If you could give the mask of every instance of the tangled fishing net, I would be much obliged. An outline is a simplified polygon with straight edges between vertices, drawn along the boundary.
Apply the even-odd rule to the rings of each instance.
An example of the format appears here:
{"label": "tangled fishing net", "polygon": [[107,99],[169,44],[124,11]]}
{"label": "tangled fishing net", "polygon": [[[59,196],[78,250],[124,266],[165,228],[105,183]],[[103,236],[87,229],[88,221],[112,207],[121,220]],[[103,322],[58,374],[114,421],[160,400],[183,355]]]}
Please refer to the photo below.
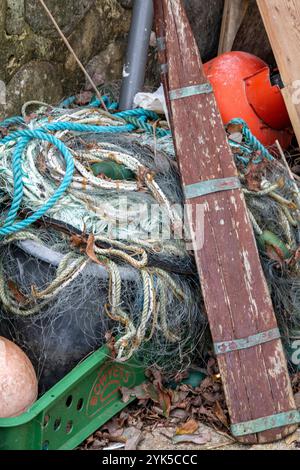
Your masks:
{"label": "tangled fishing net", "polygon": [[289,167],[285,156],[279,144],[269,151],[265,149],[258,143],[254,144],[255,150],[253,151],[253,138],[249,136],[249,131],[241,120],[236,120],[232,124],[232,129],[227,132],[232,145],[248,209],[250,219],[252,223],[262,264],[271,295],[281,334],[291,368],[298,365],[291,362],[291,349],[293,340],[300,337],[300,298],[299,294],[300,280],[299,246],[300,238],[300,198],[299,177],[293,174]]}
{"label": "tangled fishing net", "polygon": [[[200,359],[211,346],[206,330],[206,321],[187,227],[180,182],[170,132],[156,122],[157,116],[139,111],[120,114],[107,114],[94,105],[70,109],[71,101],[57,108],[43,106],[30,118],[8,121],[7,125],[13,124],[17,133],[10,133],[0,142],[0,220],[1,248],[0,271],[0,334],[14,340],[28,353],[38,372],[42,392],[55,383],[88,354],[105,343],[109,344],[112,356],[120,362],[136,356],[144,366],[158,366],[166,377],[173,377]],[[284,341],[287,348],[300,329],[299,225],[300,199],[298,184],[285,163],[273,155],[253,138],[245,123],[237,119],[226,131],[235,157],[258,247]],[[22,154],[21,164],[15,161],[18,149]],[[58,141],[64,144],[63,150]]]}
{"label": "tangled fishing net", "polygon": [[[22,162],[23,198],[16,222],[7,226],[15,191],[13,165],[17,139],[2,143],[0,152],[1,226],[13,231],[1,240],[0,286],[1,312],[0,333],[14,340],[26,351],[36,367],[42,390],[49,388],[85,356],[109,340],[117,361],[129,360],[135,353],[144,366],[158,366],[168,378],[187,368],[195,358],[201,354],[201,338],[206,326],[196,280],[194,262],[186,246],[184,237],[182,195],[170,138],[136,133],[98,133],[78,131],[58,130],[52,134],[63,142],[72,155],[75,170],[68,188],[55,204],[49,207],[45,216],[34,224],[26,225],[26,221],[49,200],[65,176],[66,166],[63,156],[55,146],[37,139],[31,140],[23,151]],[[42,107],[25,128],[39,129],[44,125],[62,123],[111,127],[124,125],[124,121],[94,108],[67,109],[55,108],[48,110]],[[13,232],[16,223],[25,227]]]}

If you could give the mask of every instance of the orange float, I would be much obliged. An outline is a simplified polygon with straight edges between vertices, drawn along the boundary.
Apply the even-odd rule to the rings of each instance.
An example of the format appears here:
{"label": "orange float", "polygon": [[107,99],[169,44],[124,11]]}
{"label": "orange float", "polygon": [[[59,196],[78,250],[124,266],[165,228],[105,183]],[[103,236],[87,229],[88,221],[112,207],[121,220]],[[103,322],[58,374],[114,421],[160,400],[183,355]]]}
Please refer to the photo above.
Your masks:
{"label": "orange float", "polygon": [[266,147],[272,146],[277,139],[284,149],[289,148],[292,138],[291,124],[279,85],[272,85],[270,78],[270,69],[266,63],[254,55],[243,52],[228,52],[208,62],[204,66],[208,78],[212,85],[224,124],[235,118],[240,118],[246,121],[252,133]]}

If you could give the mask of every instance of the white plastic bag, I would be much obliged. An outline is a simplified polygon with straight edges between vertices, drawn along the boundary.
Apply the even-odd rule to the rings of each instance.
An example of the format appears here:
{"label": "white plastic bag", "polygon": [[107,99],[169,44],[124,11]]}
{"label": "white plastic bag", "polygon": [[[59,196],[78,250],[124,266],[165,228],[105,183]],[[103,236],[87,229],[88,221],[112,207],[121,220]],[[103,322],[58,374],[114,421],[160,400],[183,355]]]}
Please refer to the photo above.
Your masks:
{"label": "white plastic bag", "polygon": [[168,113],[166,103],[163,86],[162,85],[153,93],[140,92],[135,95],[134,100],[134,107],[139,107],[156,112],[158,114],[165,114],[168,121]]}

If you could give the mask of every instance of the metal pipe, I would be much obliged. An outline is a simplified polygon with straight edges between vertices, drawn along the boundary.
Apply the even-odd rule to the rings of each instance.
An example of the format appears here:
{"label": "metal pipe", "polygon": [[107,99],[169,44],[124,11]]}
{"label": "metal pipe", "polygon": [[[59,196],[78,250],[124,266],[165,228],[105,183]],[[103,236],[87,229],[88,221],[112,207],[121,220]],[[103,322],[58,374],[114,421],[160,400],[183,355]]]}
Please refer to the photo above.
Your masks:
{"label": "metal pipe", "polygon": [[[24,240],[16,243],[16,245],[20,248],[27,254],[37,259],[53,266],[58,267],[64,256],[60,253],[53,251],[52,249],[45,246],[41,245],[34,241],[30,240]],[[91,262],[85,269],[84,273],[100,278],[103,280],[109,280],[109,275],[107,270],[104,266],[98,265],[95,263]],[[140,276],[137,270],[132,267],[120,266],[119,268],[119,272],[122,280],[126,281],[139,282]]]}
{"label": "metal pipe", "polygon": [[142,90],[144,83],[149,44],[153,21],[153,0],[135,0],[133,8],[131,26],[129,34],[127,50],[125,62],[123,68],[123,76],[120,97],[120,102],[119,109],[122,110],[132,109],[134,97],[138,92]]}

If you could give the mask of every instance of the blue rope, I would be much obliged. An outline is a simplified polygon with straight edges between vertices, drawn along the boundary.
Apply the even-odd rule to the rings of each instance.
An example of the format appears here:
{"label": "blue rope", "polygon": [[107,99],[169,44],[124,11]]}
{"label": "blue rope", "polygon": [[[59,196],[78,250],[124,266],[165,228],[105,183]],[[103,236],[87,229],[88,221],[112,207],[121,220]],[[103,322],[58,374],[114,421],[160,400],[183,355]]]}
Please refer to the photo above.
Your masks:
{"label": "blue rope", "polygon": [[[239,118],[234,118],[236,119],[231,120],[227,126],[231,124],[236,125],[241,125],[242,127],[242,133],[245,140],[246,145],[249,145],[254,151],[258,151],[260,152],[262,157],[267,159],[268,160],[273,162],[274,158],[266,148],[261,143],[251,132],[247,124],[244,120]],[[259,163],[263,159],[258,159],[253,162],[255,163]]]}
{"label": "blue rope", "polygon": [[[47,133],[48,132],[65,131],[63,130],[85,133],[124,133],[133,131],[135,128],[135,126],[131,124],[120,126],[97,126],[93,125],[81,124],[66,122],[57,122],[48,124],[39,128],[35,129],[35,131]],[[18,138],[23,137],[31,136],[32,131],[26,129],[22,130],[19,130],[12,133],[0,140],[0,143],[5,144],[13,140],[17,140]]]}
{"label": "blue rope", "polygon": [[160,118],[159,117],[155,112],[141,108],[135,108],[137,109],[128,110],[119,112],[114,114],[115,117],[118,117],[124,119],[128,117],[145,117],[153,120],[157,120]]}
{"label": "blue rope", "polygon": [[25,122],[22,116],[13,116],[15,117],[8,118],[0,122],[0,127],[6,128],[12,125],[20,125],[25,124]]}
{"label": "blue rope", "polygon": [[[4,224],[0,229],[0,236],[8,235],[24,229],[44,215],[50,209],[54,206],[59,199],[65,192],[71,184],[74,171],[74,162],[71,154],[67,147],[58,139],[49,133],[60,131],[70,131],[84,133],[124,133],[131,132],[138,128],[142,128],[150,133],[154,129],[150,124],[146,124],[148,119],[157,120],[159,116],[154,112],[142,109],[137,109],[116,113],[115,116],[123,119],[138,118],[134,122],[118,126],[99,126],[66,122],[57,122],[46,124],[33,130],[25,129],[20,129],[11,133],[0,141],[1,145],[13,141],[18,141],[14,150],[12,162],[14,193],[12,203],[5,220]],[[63,156],[66,162],[66,171],[63,179],[60,185],[54,193],[43,206],[26,219],[15,223],[17,215],[22,203],[24,192],[24,187],[22,171],[22,156],[27,146],[32,139],[37,139],[48,142],[56,146]],[[18,116],[9,118],[0,123],[0,127],[6,128],[12,125],[21,125],[25,124],[23,117]],[[76,100],[76,96],[71,96],[59,104],[60,108],[66,108],[73,104]],[[110,104],[107,96],[103,97],[106,106],[111,110],[118,109],[118,103],[114,103]],[[101,105],[100,100],[94,96],[87,107],[96,107]]]}
{"label": "blue rope", "polygon": [[[71,153],[65,145],[60,140],[53,136],[37,130],[26,131],[26,135],[19,140],[14,151],[13,160],[14,192],[13,201],[4,224],[2,228],[0,228],[0,236],[8,235],[24,229],[43,216],[48,210],[52,208],[69,187],[72,181],[74,170],[74,162]],[[60,185],[54,193],[43,206],[26,219],[14,224],[17,214],[22,202],[24,187],[22,176],[22,156],[24,151],[28,144],[33,139],[37,139],[46,141],[57,147],[63,156],[66,162],[66,171],[63,179]]]}
{"label": "blue rope", "polygon": [[59,103],[58,107],[63,108],[67,108],[72,105],[75,101],[76,100],[76,96],[71,96],[67,98],[66,99]]}
{"label": "blue rope", "polygon": [[[62,101],[58,106],[58,107],[63,108],[67,108],[71,106],[76,101],[77,97],[74,95]],[[99,99],[94,95],[89,103],[86,107],[100,107],[102,103],[101,103]],[[118,107],[118,103],[114,103],[110,104],[109,98],[106,96],[102,96],[102,99],[105,104],[108,108],[109,109],[116,109],[115,106],[116,104]]]}
{"label": "blue rope", "polygon": [[[72,156],[67,147],[59,139],[48,133],[66,130],[83,133],[87,132],[96,133],[115,133],[130,132],[136,129],[136,125],[128,124],[121,126],[97,126],[65,122],[57,122],[48,124],[34,130],[25,129],[16,131],[2,139],[0,143],[5,144],[14,140],[18,140],[13,156],[12,169],[13,167],[14,189],[13,200],[3,226],[0,230],[0,236],[8,235],[24,229],[44,215],[48,210],[52,208],[68,188],[71,183],[74,171],[74,164]],[[28,218],[19,222],[15,223],[23,198],[24,188],[22,173],[22,156],[24,151],[28,144],[32,139],[39,139],[51,143],[57,147],[66,160],[66,172],[62,181],[58,188],[45,204]],[[136,111],[134,109],[130,116],[140,116],[140,121],[146,121],[148,117],[152,117],[156,114],[142,110]],[[126,112],[127,117],[130,114]]]}

